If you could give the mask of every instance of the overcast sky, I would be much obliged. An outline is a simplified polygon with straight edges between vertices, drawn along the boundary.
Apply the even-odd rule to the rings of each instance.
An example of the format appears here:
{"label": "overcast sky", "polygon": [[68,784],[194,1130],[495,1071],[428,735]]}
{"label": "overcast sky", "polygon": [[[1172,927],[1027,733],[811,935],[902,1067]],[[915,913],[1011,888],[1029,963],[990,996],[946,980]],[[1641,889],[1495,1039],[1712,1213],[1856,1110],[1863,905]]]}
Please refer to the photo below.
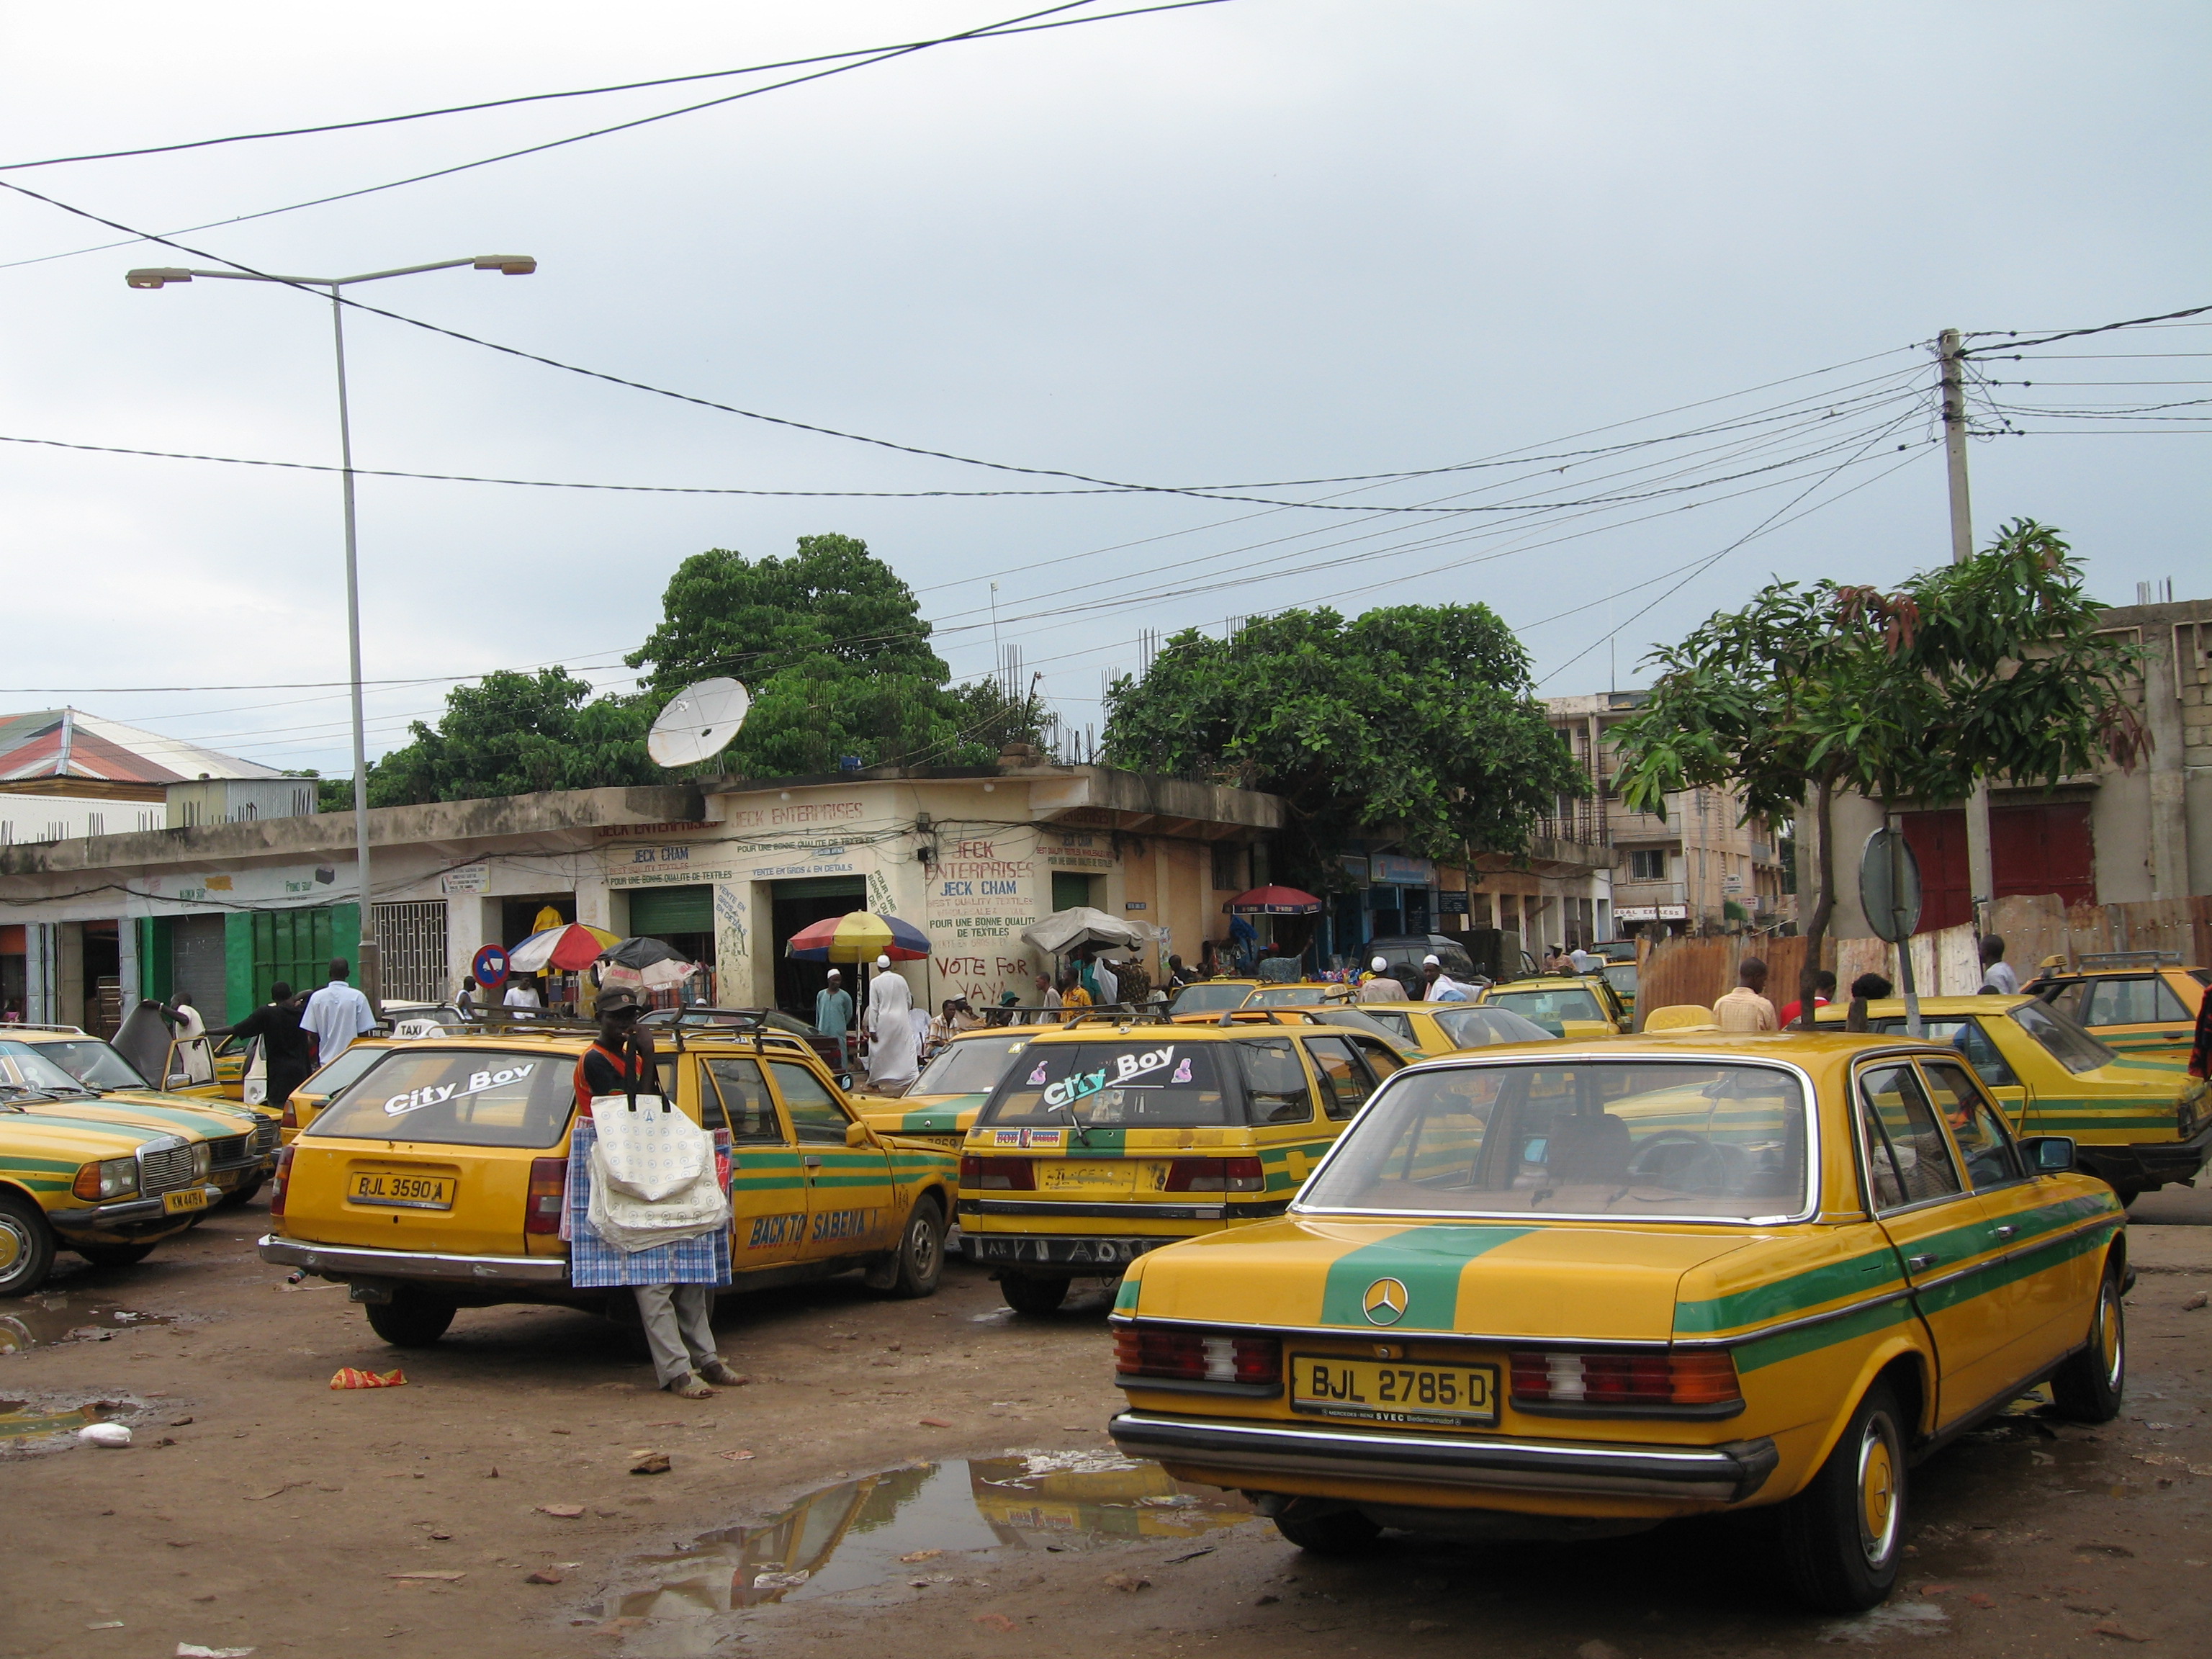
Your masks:
{"label": "overcast sky", "polygon": [[[372,698],[372,754],[439,708],[451,676],[562,660],[614,690],[678,561],[708,546],[768,556],[821,530],[860,536],[917,590],[957,676],[988,671],[997,629],[1074,726],[1097,720],[1102,673],[1133,668],[1140,635],[1304,603],[1487,602],[1524,633],[1547,695],[1633,684],[1643,653],[1774,574],[1891,582],[1948,556],[1942,465],[1926,418],[1937,329],[2055,331],[2212,302],[2205,190],[2212,15],[2202,3],[1531,4],[1231,0],[1231,3],[933,50],[519,161],[179,239],[264,271],[331,276],[490,252],[534,254],[534,276],[442,271],[356,290],[363,301],[544,356],[744,409],[987,460],[1146,484],[1226,485],[1418,470],[1730,427],[1727,434],[1534,471],[1224,492],[1362,507],[1357,514],[1153,495],[884,500],[615,494],[370,478],[360,488],[366,651]],[[0,11],[0,162],[310,125],[916,40],[1017,15],[1016,0],[887,3],[155,4]],[[76,705],[280,766],[348,769],[343,698],[322,691],[48,690],[337,681],[345,671],[338,483],[331,476],[0,445],[0,552],[9,580],[3,708]],[[126,268],[204,262],[145,243],[47,259],[114,234],[0,191],[0,436],[325,464],[337,458],[328,304],[290,289],[231,282],[131,292]],[[358,314],[348,322],[357,463],[367,467],[574,482],[861,492],[1066,486],[784,428],[608,385]],[[131,228],[167,232],[417,173],[723,94],[764,76],[535,105],[357,131],[0,174]],[[1977,539],[2021,514],[2062,526],[2109,602],[2169,575],[2184,598],[2209,592],[2202,407],[2151,422],[2039,416],[1972,448]],[[2196,398],[2212,380],[2212,326],[2106,334],[1984,372],[2039,383],[1994,396],[2075,409]],[[1495,507],[1681,492],[1516,517]]]}

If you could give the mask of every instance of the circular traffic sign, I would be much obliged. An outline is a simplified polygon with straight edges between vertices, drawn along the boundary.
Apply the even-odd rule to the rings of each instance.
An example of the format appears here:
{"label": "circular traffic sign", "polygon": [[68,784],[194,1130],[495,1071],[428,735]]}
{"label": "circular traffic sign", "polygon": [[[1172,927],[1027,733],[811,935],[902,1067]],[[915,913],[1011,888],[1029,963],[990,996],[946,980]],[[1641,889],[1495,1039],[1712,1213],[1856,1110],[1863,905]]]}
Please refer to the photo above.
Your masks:
{"label": "circular traffic sign", "polygon": [[1893,944],[1908,939],[1917,928],[1923,907],[1921,878],[1917,861],[1901,830],[1884,826],[1871,833],[1862,853],[1859,876],[1862,908],[1869,926],[1877,938]]}
{"label": "circular traffic sign", "polygon": [[480,988],[495,988],[505,983],[509,976],[507,951],[498,945],[487,945],[476,952],[472,959],[473,976]]}

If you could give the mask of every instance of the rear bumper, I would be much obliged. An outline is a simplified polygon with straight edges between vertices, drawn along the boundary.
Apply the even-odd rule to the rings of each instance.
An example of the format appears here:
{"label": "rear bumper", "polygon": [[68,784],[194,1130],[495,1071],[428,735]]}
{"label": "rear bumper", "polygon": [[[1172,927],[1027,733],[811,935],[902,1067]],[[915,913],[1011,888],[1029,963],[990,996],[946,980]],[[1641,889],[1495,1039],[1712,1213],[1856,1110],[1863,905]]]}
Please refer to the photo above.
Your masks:
{"label": "rear bumper", "polygon": [[1449,1486],[1532,1493],[1740,1503],[1758,1492],[1779,1461],[1774,1442],[1765,1437],[1706,1447],[1521,1440],[1493,1437],[1382,1434],[1288,1424],[1167,1416],[1132,1409],[1112,1419],[1109,1431],[1125,1454],[1236,1474],[1264,1490],[1270,1476],[1325,1477],[1414,1486]]}
{"label": "rear bumper", "polygon": [[1174,1237],[1116,1237],[994,1233],[963,1228],[963,1249],[969,1260],[983,1265],[1019,1269],[1044,1275],[1085,1276],[1120,1273],[1131,1262],[1147,1252],[1181,1241]]}
{"label": "rear bumper", "polygon": [[541,1291],[566,1288],[568,1267],[565,1258],[464,1255],[329,1245],[283,1238],[271,1234],[258,1241],[260,1257],[273,1264],[297,1267],[325,1277],[343,1279],[356,1276],[403,1281],[428,1281],[471,1285],[478,1289],[510,1289]]}
{"label": "rear bumper", "polygon": [[2189,1182],[2202,1169],[2212,1150],[2212,1121],[2185,1140],[2116,1145],[2076,1144],[2077,1167],[2116,1186],[2129,1186],[2148,1189],[2167,1184]]}

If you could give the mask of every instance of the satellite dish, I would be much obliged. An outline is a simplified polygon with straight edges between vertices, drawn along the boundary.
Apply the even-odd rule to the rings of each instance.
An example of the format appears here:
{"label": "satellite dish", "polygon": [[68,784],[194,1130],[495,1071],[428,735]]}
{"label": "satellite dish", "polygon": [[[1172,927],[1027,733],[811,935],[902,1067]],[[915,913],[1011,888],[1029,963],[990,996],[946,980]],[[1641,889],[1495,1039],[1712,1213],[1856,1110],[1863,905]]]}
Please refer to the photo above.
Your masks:
{"label": "satellite dish", "polygon": [[673,768],[707,761],[723,750],[735,738],[750,709],[750,699],[746,689],[734,679],[719,677],[690,685],[671,700],[653,723],[646,742],[649,755],[659,766]]}

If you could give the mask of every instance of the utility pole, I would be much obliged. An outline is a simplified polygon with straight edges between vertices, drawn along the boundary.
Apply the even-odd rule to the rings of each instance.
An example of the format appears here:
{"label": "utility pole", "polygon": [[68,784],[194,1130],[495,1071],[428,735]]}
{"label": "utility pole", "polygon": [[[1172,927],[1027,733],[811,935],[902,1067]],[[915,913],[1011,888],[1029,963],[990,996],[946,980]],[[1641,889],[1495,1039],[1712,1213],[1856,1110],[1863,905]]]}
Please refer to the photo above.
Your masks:
{"label": "utility pole", "polygon": [[[1939,336],[1939,354],[1953,563],[1964,563],[1974,556],[1967,466],[1967,433],[1960,331],[1947,328]],[[1965,806],[1971,916],[1978,939],[1983,931],[1986,907],[1994,900],[1994,888],[1989,788],[1986,779],[1978,780]]]}

